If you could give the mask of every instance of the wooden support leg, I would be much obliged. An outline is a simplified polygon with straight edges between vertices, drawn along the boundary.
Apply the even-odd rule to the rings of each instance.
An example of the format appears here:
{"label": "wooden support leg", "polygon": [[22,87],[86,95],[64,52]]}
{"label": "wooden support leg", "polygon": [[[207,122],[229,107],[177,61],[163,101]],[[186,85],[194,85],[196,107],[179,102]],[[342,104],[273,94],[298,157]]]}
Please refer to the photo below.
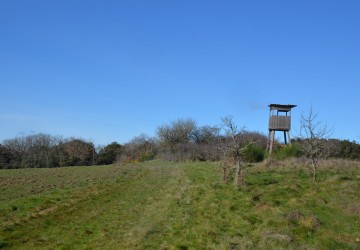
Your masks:
{"label": "wooden support leg", "polygon": [[275,133],[274,129],[272,132],[271,130],[271,137],[270,146],[269,153],[271,156],[274,141]]}
{"label": "wooden support leg", "polygon": [[290,146],[291,144],[290,131],[287,131],[289,144]]}
{"label": "wooden support leg", "polygon": [[285,146],[287,143],[286,131],[284,131],[284,140]]}
{"label": "wooden support leg", "polygon": [[266,148],[266,152],[268,152],[271,140],[271,131],[269,130],[267,143]]}

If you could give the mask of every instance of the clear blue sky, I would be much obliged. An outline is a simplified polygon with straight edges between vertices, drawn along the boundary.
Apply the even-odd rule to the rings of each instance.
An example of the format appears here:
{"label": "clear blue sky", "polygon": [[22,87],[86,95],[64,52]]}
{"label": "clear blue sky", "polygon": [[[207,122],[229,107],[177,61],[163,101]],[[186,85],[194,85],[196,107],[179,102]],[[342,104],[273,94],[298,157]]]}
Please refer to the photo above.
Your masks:
{"label": "clear blue sky", "polygon": [[318,111],[320,120],[328,123],[333,129],[333,137],[360,141],[360,0],[334,1],[255,1],[209,1],[170,1],[130,0],[126,1],[54,0],[0,0],[0,140],[35,133],[46,133],[67,137],[74,136],[92,140],[97,144],[105,144],[115,141],[123,143],[142,133],[153,136],[158,126],[180,118],[193,118],[201,125],[218,125],[221,117],[231,114],[239,125],[245,125],[247,129],[267,133],[268,115],[267,105],[271,103],[292,104],[299,105],[293,111],[293,125],[292,134],[296,135],[300,115],[311,107]]}

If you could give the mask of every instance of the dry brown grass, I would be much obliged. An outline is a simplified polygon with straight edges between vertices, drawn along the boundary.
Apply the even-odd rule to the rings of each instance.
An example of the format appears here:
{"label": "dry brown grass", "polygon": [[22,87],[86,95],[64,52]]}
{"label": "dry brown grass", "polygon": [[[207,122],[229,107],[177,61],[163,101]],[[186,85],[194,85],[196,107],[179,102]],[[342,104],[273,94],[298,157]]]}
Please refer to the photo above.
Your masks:
{"label": "dry brown grass", "polygon": [[[309,164],[308,160],[304,157],[300,157],[298,158],[290,158],[283,160],[277,160],[272,158],[268,158],[262,162],[254,165],[254,166],[260,170],[269,169],[277,170],[286,169],[309,169]],[[324,159],[319,161],[319,170],[323,170],[325,169],[332,170],[354,170],[360,168],[360,162],[351,160],[341,159]]]}

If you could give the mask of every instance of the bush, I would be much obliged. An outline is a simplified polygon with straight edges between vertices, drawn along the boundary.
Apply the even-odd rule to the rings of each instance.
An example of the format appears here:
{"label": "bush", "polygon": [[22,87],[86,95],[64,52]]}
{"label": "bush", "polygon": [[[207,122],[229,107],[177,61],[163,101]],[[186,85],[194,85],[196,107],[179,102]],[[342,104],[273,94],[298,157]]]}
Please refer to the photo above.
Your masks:
{"label": "bush", "polygon": [[6,243],[4,241],[0,240],[0,248],[2,248],[6,246]]}
{"label": "bush", "polygon": [[209,144],[186,143],[188,144],[181,144],[175,145],[171,150],[167,147],[161,147],[159,156],[162,160],[173,161],[216,161],[220,160],[220,156],[218,151],[215,145]]}
{"label": "bush", "polygon": [[249,162],[253,163],[256,162],[260,162],[264,160],[265,154],[265,149],[260,147],[255,144],[251,144],[253,145],[249,145],[243,153],[243,159],[245,162]]}
{"label": "bush", "polygon": [[162,143],[172,148],[175,146],[179,144],[185,144],[189,143],[192,139],[193,135],[197,128],[196,123],[194,120],[189,118],[190,119],[180,119],[176,121],[174,121],[169,125],[165,125],[158,127],[157,132],[158,137]]}
{"label": "bush", "polygon": [[85,166],[83,165],[89,166],[94,164],[95,158],[95,150],[93,142],[88,142],[82,139],[71,138],[62,143],[57,146],[57,150],[59,154],[59,165],[62,166]]}
{"label": "bush", "polygon": [[156,153],[145,153],[141,155],[139,161],[142,162],[152,160],[154,159],[156,155],[154,154]]}
{"label": "bush", "polygon": [[156,147],[155,140],[154,138],[151,138],[146,135],[142,134],[142,135],[135,137],[129,142],[124,145],[122,152],[118,157],[118,161],[121,162],[139,162],[154,159],[157,153]]}
{"label": "bush", "polygon": [[0,143],[0,169],[6,169],[11,168],[15,165],[13,161],[15,158],[14,154],[7,148],[3,146]]}
{"label": "bush", "polygon": [[97,158],[97,165],[102,165],[111,164],[115,163],[118,157],[122,152],[124,147],[116,142],[112,142],[112,143],[106,146],[99,151]]}
{"label": "bush", "polygon": [[285,146],[281,145],[274,150],[272,155],[274,159],[279,160],[283,160],[289,158],[295,158],[299,157],[303,155],[303,153],[300,147],[301,146],[296,145],[287,145]]}

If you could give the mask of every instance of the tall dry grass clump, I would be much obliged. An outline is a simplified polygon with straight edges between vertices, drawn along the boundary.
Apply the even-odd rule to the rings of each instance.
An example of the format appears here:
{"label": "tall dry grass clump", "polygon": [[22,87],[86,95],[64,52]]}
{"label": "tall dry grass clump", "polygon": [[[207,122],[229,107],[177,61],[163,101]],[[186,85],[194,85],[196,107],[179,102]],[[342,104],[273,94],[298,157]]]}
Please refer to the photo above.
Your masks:
{"label": "tall dry grass clump", "polygon": [[[264,161],[256,165],[258,168],[275,169],[300,169],[305,168],[307,169],[311,167],[306,157],[288,158],[283,160],[279,160],[269,157]],[[337,171],[345,170],[349,170],[356,169],[360,168],[360,162],[358,161],[344,159],[334,158],[329,159],[323,159],[319,161],[319,170],[339,170]]]}

